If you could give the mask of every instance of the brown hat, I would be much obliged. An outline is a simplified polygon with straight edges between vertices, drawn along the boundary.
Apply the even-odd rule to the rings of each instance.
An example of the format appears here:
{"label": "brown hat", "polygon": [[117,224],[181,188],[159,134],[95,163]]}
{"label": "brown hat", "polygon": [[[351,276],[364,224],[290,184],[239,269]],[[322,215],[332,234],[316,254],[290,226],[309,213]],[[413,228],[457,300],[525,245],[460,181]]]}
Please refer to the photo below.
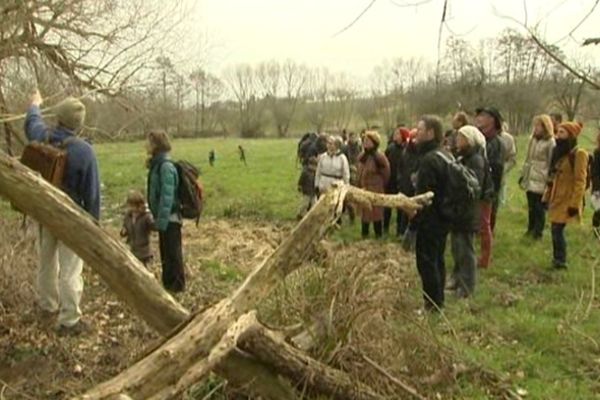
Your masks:
{"label": "brown hat", "polygon": [[370,130],[365,132],[365,138],[367,138],[371,140],[375,145],[377,147],[379,146],[381,142],[381,138],[378,132],[376,131]]}
{"label": "brown hat", "polygon": [[54,112],[57,118],[59,125],[63,126],[71,130],[76,131],[82,127],[85,119],[86,109],[84,104],[78,99],[72,97],[68,97],[54,107]]}
{"label": "brown hat", "polygon": [[562,128],[568,132],[570,136],[574,137],[578,137],[582,130],[583,126],[583,124],[579,122],[570,121],[568,122],[564,122],[559,125],[559,128]]}

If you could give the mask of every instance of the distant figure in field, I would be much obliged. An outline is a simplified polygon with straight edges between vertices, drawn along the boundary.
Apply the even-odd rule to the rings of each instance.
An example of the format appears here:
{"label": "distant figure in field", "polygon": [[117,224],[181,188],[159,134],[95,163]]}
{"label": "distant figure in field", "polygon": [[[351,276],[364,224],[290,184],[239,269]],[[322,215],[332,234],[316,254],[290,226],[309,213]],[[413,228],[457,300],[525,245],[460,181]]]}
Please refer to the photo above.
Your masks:
{"label": "distant figure in field", "polygon": [[209,164],[211,167],[215,165],[214,164],[216,160],[216,154],[214,149],[211,149],[209,152]]}
{"label": "distant figure in field", "polygon": [[247,165],[245,150],[242,146],[243,145],[239,145],[238,148],[239,153],[240,157],[240,161],[241,161],[245,164],[243,165]]}
{"label": "distant figure in field", "polygon": [[150,243],[150,237],[154,227],[154,223],[152,215],[146,203],[144,196],[140,191],[132,190],[128,195],[126,202],[127,211],[124,216],[123,225],[119,236],[125,237],[132,253],[147,267],[153,258]]}

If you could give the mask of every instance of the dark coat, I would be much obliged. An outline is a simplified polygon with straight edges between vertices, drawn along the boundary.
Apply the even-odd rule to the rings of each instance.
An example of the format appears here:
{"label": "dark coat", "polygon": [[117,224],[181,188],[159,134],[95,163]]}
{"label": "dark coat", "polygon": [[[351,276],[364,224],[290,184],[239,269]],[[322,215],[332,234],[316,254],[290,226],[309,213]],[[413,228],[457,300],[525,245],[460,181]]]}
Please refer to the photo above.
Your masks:
{"label": "dark coat", "polygon": [[427,229],[428,231],[443,234],[448,231],[448,226],[441,214],[441,205],[445,195],[445,186],[447,174],[447,168],[446,161],[436,153],[442,151],[440,145],[433,140],[428,142],[420,144],[418,150],[420,155],[418,173],[417,171],[415,195],[423,194],[430,191],[434,193],[433,201],[431,205],[421,210],[411,223],[419,230]]}
{"label": "dark coat", "polygon": [[121,232],[121,236],[126,238],[127,243],[130,247],[132,253],[142,262],[147,262],[152,256],[150,245],[150,236],[154,226],[154,222],[151,214],[149,210],[147,210],[142,214],[140,214],[134,221],[132,212],[127,212],[125,215]]}
{"label": "dark coat", "polygon": [[[484,188],[487,173],[486,171],[487,163],[481,150],[477,147],[474,147],[462,152],[457,150],[458,159],[457,160],[475,173],[481,188]],[[468,214],[470,218],[471,224],[464,224],[460,226],[452,226],[451,229],[454,232],[478,232],[480,227],[480,204],[477,200],[469,210],[465,209],[465,214]]]}
{"label": "dark coat", "polygon": [[600,191],[600,149],[596,149],[593,154],[593,161],[591,171],[592,176],[591,177],[591,191],[593,192]]}
{"label": "dark coat", "polygon": [[[380,152],[377,151],[373,154],[369,154],[363,153],[359,158],[358,177],[359,187],[372,192],[379,193],[385,193],[385,188],[390,176],[390,166],[386,157]],[[383,207],[373,207],[370,209],[362,208],[362,222],[368,222],[381,221],[383,218]]]}
{"label": "dark coat", "polygon": [[391,194],[395,194],[399,192],[399,173],[402,162],[404,146],[400,145],[395,142],[391,142],[386,148],[385,155],[389,163],[390,167],[390,177],[386,186],[386,193]]}
{"label": "dark coat", "polygon": [[491,171],[491,177],[494,189],[494,201],[498,199],[502,183],[504,171],[505,151],[501,141],[497,134],[486,138],[486,152],[488,161]]}
{"label": "dark coat", "polygon": [[398,187],[400,192],[408,196],[413,196],[415,191],[415,183],[413,177],[415,177],[418,170],[420,156],[418,150],[417,146],[414,141],[410,141],[405,147],[403,151],[403,156],[402,156],[397,178],[398,180]]}

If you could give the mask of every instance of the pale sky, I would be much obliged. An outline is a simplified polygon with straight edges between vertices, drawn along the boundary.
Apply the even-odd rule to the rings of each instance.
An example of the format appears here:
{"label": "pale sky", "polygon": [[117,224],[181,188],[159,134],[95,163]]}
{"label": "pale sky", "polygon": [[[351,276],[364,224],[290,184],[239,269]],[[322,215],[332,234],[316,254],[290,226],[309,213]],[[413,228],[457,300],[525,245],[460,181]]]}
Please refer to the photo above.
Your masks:
{"label": "pale sky", "polygon": [[[256,63],[273,59],[280,60],[289,59],[315,66],[326,66],[334,71],[343,71],[358,78],[368,77],[374,67],[386,59],[420,57],[435,62],[437,55],[438,28],[444,0],[432,0],[420,6],[400,7],[396,5],[420,3],[424,0],[377,0],[369,11],[350,29],[336,36],[336,32],[348,25],[372,0],[198,0],[194,17],[199,23],[198,31],[210,45],[208,69],[218,73],[224,67],[241,63]],[[524,3],[527,4],[528,23],[532,26],[541,21],[540,30],[551,43],[563,38],[591,9],[595,0],[449,0],[448,25],[453,32],[473,41],[493,36],[508,26],[520,29],[517,24],[498,15],[508,15],[520,21],[525,21]],[[580,42],[584,37],[600,37],[600,6],[573,35]],[[581,50],[573,39],[566,39],[559,43],[570,52],[577,51],[596,61],[600,60],[600,45]],[[445,26],[443,39],[451,34]]]}

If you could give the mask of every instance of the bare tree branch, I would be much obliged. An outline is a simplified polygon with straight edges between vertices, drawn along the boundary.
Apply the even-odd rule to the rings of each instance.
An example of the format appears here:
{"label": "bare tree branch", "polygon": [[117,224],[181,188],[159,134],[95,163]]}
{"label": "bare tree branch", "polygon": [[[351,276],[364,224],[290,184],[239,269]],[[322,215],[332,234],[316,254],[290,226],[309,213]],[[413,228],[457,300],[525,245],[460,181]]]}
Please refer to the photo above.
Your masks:
{"label": "bare tree branch", "polygon": [[363,15],[367,13],[369,9],[373,6],[376,1],[377,0],[371,0],[371,1],[362,11],[352,22],[333,35],[333,37],[336,37],[349,29],[357,22],[361,19]]}

